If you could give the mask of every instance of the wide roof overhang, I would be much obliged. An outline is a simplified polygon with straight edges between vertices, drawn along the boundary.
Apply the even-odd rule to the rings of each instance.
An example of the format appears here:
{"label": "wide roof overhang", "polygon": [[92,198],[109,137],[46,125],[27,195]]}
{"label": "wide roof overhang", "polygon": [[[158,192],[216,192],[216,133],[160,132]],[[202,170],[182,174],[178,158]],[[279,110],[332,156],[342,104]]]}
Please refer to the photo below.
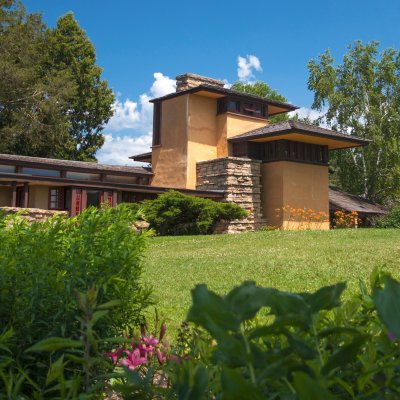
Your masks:
{"label": "wide roof overhang", "polygon": [[206,97],[217,98],[227,97],[227,96],[250,101],[257,102],[268,105],[268,113],[270,116],[293,111],[300,108],[290,103],[281,102],[266,98],[226,88],[225,88],[203,84],[192,88],[172,93],[149,101],[152,103],[158,103],[169,99],[187,94],[195,94]]}
{"label": "wide roof overhang", "polygon": [[229,142],[233,143],[246,142],[267,142],[279,140],[288,140],[306,143],[328,146],[329,150],[343,149],[368,145],[370,140],[365,139],[342,133],[312,125],[307,124],[294,121],[286,121],[282,123],[273,124],[229,138]]}

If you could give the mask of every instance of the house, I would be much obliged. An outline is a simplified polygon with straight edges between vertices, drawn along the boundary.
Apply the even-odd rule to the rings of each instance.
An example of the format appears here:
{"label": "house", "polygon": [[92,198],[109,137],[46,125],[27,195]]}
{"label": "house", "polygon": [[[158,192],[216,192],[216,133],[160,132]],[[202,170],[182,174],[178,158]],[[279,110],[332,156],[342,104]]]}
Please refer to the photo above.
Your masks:
{"label": "house", "polygon": [[[132,202],[154,197],[158,194],[172,188],[191,194],[239,204],[251,212],[248,218],[220,227],[220,231],[254,230],[265,224],[296,228],[289,216],[282,212],[278,215],[277,210],[287,205],[294,208],[311,209],[318,213],[329,214],[329,190],[328,167],[330,152],[348,148],[367,145],[367,140],[315,126],[293,121],[272,124],[268,120],[273,116],[296,110],[296,106],[224,88],[224,82],[192,74],[185,74],[177,77],[177,91],[152,101],[154,107],[152,148],[150,152],[130,157],[135,161],[146,163],[144,167],[114,166],[74,161],[57,160],[8,155],[0,155],[0,206],[29,207],[56,210],[67,210],[72,217],[90,205],[98,206],[105,201],[113,205],[123,202]],[[326,221],[318,228],[328,229],[330,223]]]}

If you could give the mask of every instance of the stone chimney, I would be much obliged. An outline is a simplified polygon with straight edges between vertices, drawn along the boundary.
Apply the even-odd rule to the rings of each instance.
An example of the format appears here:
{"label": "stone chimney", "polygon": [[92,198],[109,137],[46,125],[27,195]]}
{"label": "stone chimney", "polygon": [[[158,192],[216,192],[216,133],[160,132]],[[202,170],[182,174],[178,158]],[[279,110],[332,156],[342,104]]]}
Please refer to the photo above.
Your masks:
{"label": "stone chimney", "polygon": [[176,76],[176,92],[179,92],[185,90],[202,85],[214,86],[220,88],[224,87],[225,82],[211,78],[198,75],[189,73]]}

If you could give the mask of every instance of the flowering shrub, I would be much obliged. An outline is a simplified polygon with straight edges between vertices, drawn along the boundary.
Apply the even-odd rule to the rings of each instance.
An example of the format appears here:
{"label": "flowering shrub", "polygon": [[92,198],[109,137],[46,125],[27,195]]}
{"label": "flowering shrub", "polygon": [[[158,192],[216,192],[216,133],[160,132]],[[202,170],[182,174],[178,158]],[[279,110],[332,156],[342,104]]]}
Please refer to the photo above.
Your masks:
{"label": "flowering shrub", "polygon": [[282,219],[287,227],[290,227],[292,222],[297,229],[321,229],[324,223],[329,222],[329,215],[324,212],[319,212],[312,209],[302,208],[294,208],[288,205],[284,206],[285,207],[275,209],[277,218]]}
{"label": "flowering shrub", "polygon": [[332,223],[333,223],[333,227],[337,229],[344,228],[356,228],[360,222],[360,218],[358,217],[358,213],[355,211],[349,212],[347,213],[343,211],[337,211],[334,213],[334,217]]}

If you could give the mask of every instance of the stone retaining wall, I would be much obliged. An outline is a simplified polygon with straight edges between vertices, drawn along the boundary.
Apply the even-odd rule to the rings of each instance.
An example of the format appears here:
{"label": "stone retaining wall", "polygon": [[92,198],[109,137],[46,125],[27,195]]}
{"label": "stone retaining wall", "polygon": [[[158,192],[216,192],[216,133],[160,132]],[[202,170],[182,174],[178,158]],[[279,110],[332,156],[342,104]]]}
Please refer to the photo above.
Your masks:
{"label": "stone retaining wall", "polygon": [[197,176],[197,183],[196,188],[199,190],[222,190],[226,193],[223,201],[236,203],[245,209],[250,212],[249,216],[241,220],[236,220],[228,222],[222,221],[216,228],[214,233],[236,233],[246,231],[253,231],[266,224],[261,211],[261,188],[260,184],[261,170],[261,161],[244,158],[230,157],[225,157],[206,161],[198,162],[196,170]]}
{"label": "stone retaining wall", "polygon": [[14,214],[18,212],[20,213],[21,217],[25,219],[30,222],[36,222],[45,220],[55,215],[63,215],[68,216],[68,211],[62,211],[48,210],[33,208],[27,208],[27,209],[15,207],[0,207],[0,212],[2,211],[8,214]]}

